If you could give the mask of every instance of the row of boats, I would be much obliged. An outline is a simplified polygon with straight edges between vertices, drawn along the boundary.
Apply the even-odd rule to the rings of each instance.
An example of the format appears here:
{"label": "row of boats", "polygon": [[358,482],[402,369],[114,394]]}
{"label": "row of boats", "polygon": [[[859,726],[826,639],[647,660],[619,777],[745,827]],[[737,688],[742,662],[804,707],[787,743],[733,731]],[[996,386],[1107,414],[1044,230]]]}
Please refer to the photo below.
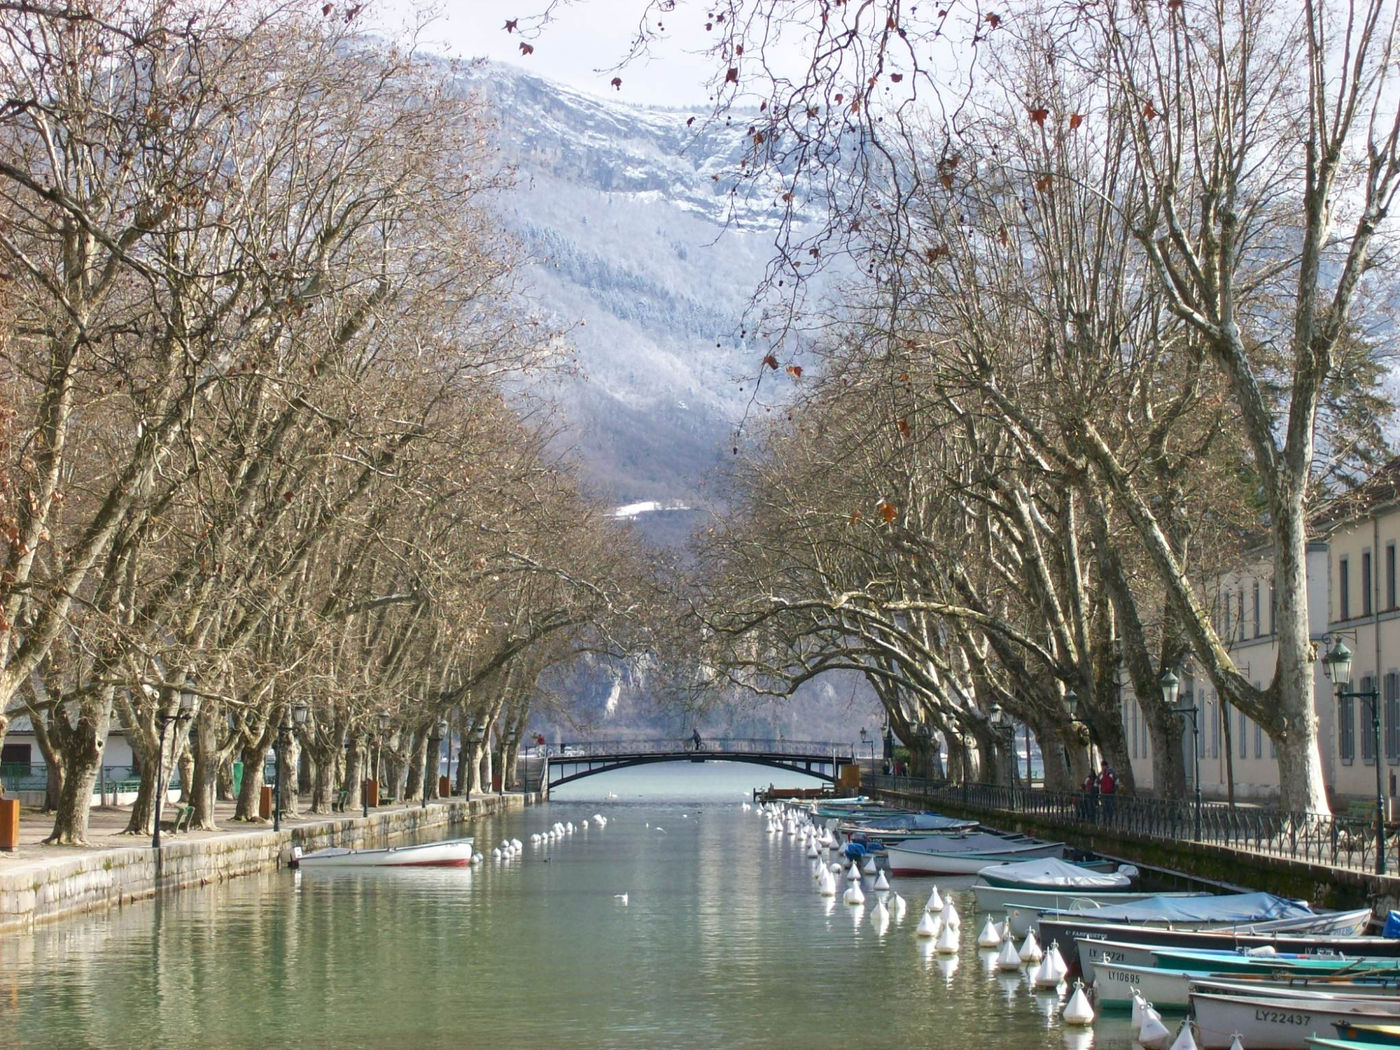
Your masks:
{"label": "row of boats", "polygon": [[[893,814],[861,799],[817,808],[861,853],[884,854],[894,875],[977,875],[973,891],[979,911],[1004,919],[1003,930],[1058,948],[1074,977],[1090,988],[1098,1011],[1134,1009],[1136,1032],[1139,1014],[1188,1013],[1199,1050],[1373,1050],[1377,1046],[1400,1046],[1400,937],[1369,934],[1372,909],[1317,913],[1304,902],[1265,893],[1155,893],[1137,887],[1138,871],[1129,865],[1065,861],[1065,844],[1006,834],[936,814]],[[1138,1038],[1145,1050],[1164,1050],[1172,1035],[1164,1025],[1142,1028]]]}

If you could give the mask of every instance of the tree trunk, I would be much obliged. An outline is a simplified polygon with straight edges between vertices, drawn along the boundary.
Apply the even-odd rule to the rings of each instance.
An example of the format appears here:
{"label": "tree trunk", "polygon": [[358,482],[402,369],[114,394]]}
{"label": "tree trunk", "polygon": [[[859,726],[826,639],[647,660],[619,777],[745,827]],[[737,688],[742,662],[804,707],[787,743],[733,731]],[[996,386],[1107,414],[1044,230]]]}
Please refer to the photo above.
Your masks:
{"label": "tree trunk", "polygon": [[213,735],[209,728],[209,718],[200,720],[197,731],[190,733],[190,751],[192,755],[192,766],[186,798],[188,803],[194,807],[194,814],[190,826],[210,830],[216,827],[214,820],[214,804],[224,756],[211,744]]}
{"label": "tree trunk", "polygon": [[290,733],[286,735],[285,746],[279,742],[277,754],[278,766],[276,791],[280,797],[281,812],[284,817],[299,816],[299,794],[298,787],[301,750],[300,742],[295,733]]}
{"label": "tree trunk", "polygon": [[336,745],[327,745],[311,742],[307,744],[306,751],[311,760],[310,806],[309,811],[314,814],[323,814],[331,812],[336,780],[336,766],[342,749]]}
{"label": "tree trunk", "polygon": [[425,767],[426,729],[419,729],[413,733],[408,753],[406,784],[404,795],[405,800],[422,798],[422,791],[426,776]]}
{"label": "tree trunk", "polygon": [[45,843],[64,845],[87,845],[92,791],[98,776],[110,725],[110,694],[104,691],[94,701],[84,705],[76,726],[63,742],[63,771],[53,829]]}
{"label": "tree trunk", "polygon": [[221,755],[217,767],[216,780],[218,801],[234,801],[233,786],[233,772],[231,755]]}
{"label": "tree trunk", "polygon": [[[1153,762],[1154,787],[1159,796],[1166,800],[1181,800],[1187,796],[1186,760],[1183,754],[1183,729],[1187,734],[1188,746],[1196,746],[1190,732],[1190,724],[1186,716],[1169,713],[1161,703],[1140,703],[1141,712],[1147,726]],[[1138,684],[1135,689],[1141,697],[1143,685]],[[1198,703],[1197,719],[1203,714]]]}
{"label": "tree trunk", "polygon": [[1275,509],[1275,572],[1278,609],[1276,622],[1278,661],[1271,692],[1276,699],[1277,718],[1265,727],[1276,743],[1280,786],[1280,808],[1286,812],[1330,813],[1318,741],[1318,721],[1315,708],[1314,675],[1308,618],[1307,543],[1304,511],[1300,494]]}
{"label": "tree trunk", "polygon": [[266,751],[266,746],[259,743],[244,746],[239,750],[244,770],[241,790],[239,794],[233,819],[237,821],[258,821],[262,819],[259,813],[261,792],[264,782],[263,770]]}

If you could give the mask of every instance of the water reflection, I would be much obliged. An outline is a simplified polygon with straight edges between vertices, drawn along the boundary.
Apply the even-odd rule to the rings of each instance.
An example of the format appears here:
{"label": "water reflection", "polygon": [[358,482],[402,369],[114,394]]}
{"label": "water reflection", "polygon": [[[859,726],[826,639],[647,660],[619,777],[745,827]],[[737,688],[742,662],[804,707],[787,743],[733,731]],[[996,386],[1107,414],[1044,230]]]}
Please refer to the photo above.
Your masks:
{"label": "water reflection", "polygon": [[[743,1050],[830,1042],[834,983],[840,979],[840,1030],[878,1034],[884,1045],[1080,1050],[1047,1005],[1024,993],[1021,972],[986,979],[996,960],[964,939],[957,954],[939,955],[933,941],[914,936],[917,902],[901,926],[890,894],[878,894],[873,909],[813,896],[811,865],[800,837],[764,835],[764,824],[732,803],[677,807],[607,802],[608,827],[581,828],[600,803],[548,805],[482,822],[474,830],[481,842],[524,839],[533,846],[510,862],[442,871],[311,871],[250,879],[0,940],[0,1048],[38,1046],[251,1048],[265,1046],[458,1048],[484,1038],[501,1047],[644,1048],[685,1044]],[[581,824],[576,834],[542,842],[530,835],[569,818]],[[930,895],[929,880],[911,879],[896,886],[912,902]],[[947,889],[962,910],[971,904],[965,888]]]}
{"label": "water reflection", "polygon": [[936,964],[946,983],[951,984],[959,966],[959,957],[956,955],[939,955],[936,960]]}

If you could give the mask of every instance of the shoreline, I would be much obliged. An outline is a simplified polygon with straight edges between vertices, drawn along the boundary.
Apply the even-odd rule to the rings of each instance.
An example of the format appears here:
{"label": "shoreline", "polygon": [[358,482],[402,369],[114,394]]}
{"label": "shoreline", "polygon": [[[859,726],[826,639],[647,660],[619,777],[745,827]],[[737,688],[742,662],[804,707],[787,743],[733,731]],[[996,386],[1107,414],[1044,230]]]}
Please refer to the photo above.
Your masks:
{"label": "shoreline", "polygon": [[365,848],[389,845],[431,829],[467,828],[478,818],[532,804],[526,796],[518,793],[431,802],[425,807],[415,803],[376,809],[366,818],[360,813],[283,815],[282,830],[274,832],[269,824],[232,823],[233,802],[216,804],[215,818],[224,820],[216,829],[162,834],[162,848],[153,850],[148,838],[121,834],[129,816],[125,807],[94,807],[87,846],[77,847],[42,845],[52,821],[37,810],[23,811],[18,850],[0,853],[0,933],[26,932],[44,924],[149,899],[158,895],[279,869],[286,864],[295,845],[308,852],[330,846]]}

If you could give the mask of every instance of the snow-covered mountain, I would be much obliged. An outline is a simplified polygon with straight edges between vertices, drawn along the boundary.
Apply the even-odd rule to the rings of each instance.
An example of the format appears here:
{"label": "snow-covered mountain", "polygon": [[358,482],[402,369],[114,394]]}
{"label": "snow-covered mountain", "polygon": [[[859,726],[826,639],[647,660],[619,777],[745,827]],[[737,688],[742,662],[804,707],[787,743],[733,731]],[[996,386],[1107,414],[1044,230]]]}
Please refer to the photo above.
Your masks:
{"label": "snow-covered mountain", "polygon": [[573,329],[580,374],[555,382],[552,388],[573,428],[570,436],[591,486],[619,505],[652,500],[704,507],[697,482],[730,452],[733,429],[749,398],[760,355],[741,336],[742,316],[771,254],[779,212],[775,201],[732,194],[725,173],[734,170],[743,147],[743,127],[704,128],[705,112],[649,108],[589,97],[507,67],[492,65],[471,78],[498,112],[501,148],[517,172],[517,186],[501,199],[501,219],[537,261],[528,275],[538,307]]}

